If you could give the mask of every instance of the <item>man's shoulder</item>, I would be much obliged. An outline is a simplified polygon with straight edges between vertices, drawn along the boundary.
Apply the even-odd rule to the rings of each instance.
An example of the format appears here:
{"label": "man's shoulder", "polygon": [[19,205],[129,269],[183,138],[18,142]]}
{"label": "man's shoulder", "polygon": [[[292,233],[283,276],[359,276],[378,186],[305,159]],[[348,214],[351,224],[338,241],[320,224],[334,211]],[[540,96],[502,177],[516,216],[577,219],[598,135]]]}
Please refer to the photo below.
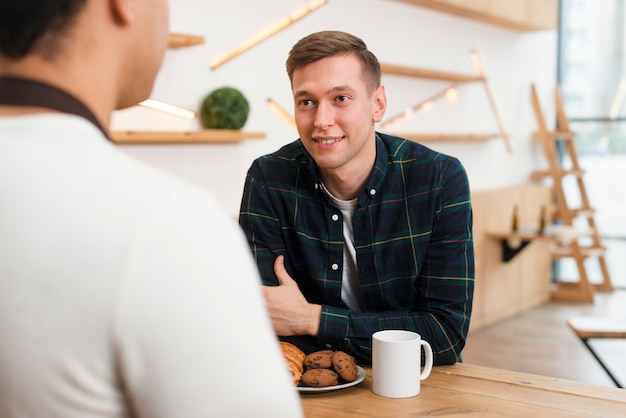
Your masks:
{"label": "man's shoulder", "polygon": [[388,153],[390,161],[395,161],[402,160],[403,162],[412,161],[418,163],[422,163],[440,161],[448,161],[456,164],[459,162],[457,158],[447,154],[442,153],[424,145],[411,140],[389,134],[377,133],[378,137]]}
{"label": "man's shoulder", "polygon": [[306,165],[312,163],[312,159],[302,144],[300,140],[296,140],[281,147],[275,151],[267,154],[262,155],[256,158],[253,163],[253,167],[264,171],[267,170],[289,170],[300,165]]}

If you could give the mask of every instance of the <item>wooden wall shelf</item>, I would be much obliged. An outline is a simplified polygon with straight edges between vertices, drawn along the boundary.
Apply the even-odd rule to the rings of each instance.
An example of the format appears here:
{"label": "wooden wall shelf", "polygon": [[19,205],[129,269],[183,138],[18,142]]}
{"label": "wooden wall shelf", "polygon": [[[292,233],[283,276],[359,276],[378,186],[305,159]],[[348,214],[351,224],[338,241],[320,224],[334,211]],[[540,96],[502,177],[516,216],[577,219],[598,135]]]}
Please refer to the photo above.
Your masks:
{"label": "wooden wall shelf", "polygon": [[426,79],[446,81],[457,83],[462,83],[483,81],[485,77],[478,75],[471,75],[447,72],[427,69],[402,66],[398,65],[381,63],[381,72],[387,74],[413,77]]}
{"label": "wooden wall shelf", "polygon": [[490,238],[494,239],[503,240],[532,240],[532,239],[545,237],[548,236],[544,233],[539,233],[536,228],[522,228],[521,230],[515,231],[506,232],[502,231],[485,231],[485,235]]}
{"label": "wooden wall shelf", "polygon": [[446,134],[412,133],[401,133],[389,132],[390,135],[396,136],[417,142],[445,141],[452,142],[485,142],[499,137],[499,133],[473,134]]}
{"label": "wooden wall shelf", "polygon": [[184,144],[217,143],[231,143],[238,142],[249,139],[261,139],[266,137],[265,133],[257,132],[246,132],[238,130],[216,129],[208,129],[210,130],[187,131],[182,132],[176,131],[114,131],[110,133],[111,139],[118,144]]}
{"label": "wooden wall shelf", "polygon": [[[498,134],[485,134],[481,133],[469,134],[410,134],[398,135],[417,142],[426,141],[453,141],[458,142],[462,141],[477,142],[487,141],[498,137],[503,140],[508,151],[512,152],[510,142],[489,86],[478,51],[472,50],[470,56],[477,74],[473,75],[404,66],[391,64],[381,64],[381,73],[448,82],[452,84],[444,90],[410,108],[411,113],[422,109],[427,104],[445,97],[447,92],[451,88],[456,88],[456,84],[479,82],[483,85],[494,117],[498,126]],[[380,123],[382,130],[386,129],[392,124],[407,117],[407,110]]]}
{"label": "wooden wall shelf", "polygon": [[558,0],[466,0],[395,0],[397,1],[454,15],[513,30],[526,31],[557,30],[558,25]]}
{"label": "wooden wall shelf", "polygon": [[183,34],[171,33],[169,36],[169,41],[168,48],[181,48],[186,47],[203,44],[205,41],[204,37],[200,36],[188,35]]}

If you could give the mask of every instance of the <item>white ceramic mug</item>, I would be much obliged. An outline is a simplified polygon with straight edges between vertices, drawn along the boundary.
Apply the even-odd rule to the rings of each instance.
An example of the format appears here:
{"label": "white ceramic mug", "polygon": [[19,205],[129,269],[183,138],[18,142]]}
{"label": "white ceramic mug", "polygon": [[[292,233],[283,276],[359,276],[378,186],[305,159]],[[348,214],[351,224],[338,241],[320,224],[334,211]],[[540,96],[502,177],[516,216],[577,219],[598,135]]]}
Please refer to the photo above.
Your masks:
{"label": "white ceramic mug", "polygon": [[[372,384],[373,392],[381,396],[393,398],[404,398],[419,395],[421,381],[427,378],[431,372],[433,361],[432,349],[428,342],[422,339],[418,333],[404,330],[383,330],[372,334]],[[421,350],[423,346],[425,354],[425,365],[423,371],[421,367]]]}

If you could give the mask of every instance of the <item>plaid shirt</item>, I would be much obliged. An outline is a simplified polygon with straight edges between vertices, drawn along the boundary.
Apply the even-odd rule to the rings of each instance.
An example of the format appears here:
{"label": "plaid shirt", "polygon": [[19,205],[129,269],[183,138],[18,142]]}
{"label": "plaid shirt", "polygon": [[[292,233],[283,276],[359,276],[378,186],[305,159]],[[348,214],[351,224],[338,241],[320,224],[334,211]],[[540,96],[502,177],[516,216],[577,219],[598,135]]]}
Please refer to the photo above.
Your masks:
{"label": "plaid shirt", "polygon": [[299,140],[285,146],[273,154],[263,156],[254,161],[247,174],[239,217],[240,224],[245,232],[265,285],[276,285],[278,281],[273,270],[275,256],[285,255],[285,266],[309,302],[323,305],[318,337],[305,336],[282,338],[299,346],[306,353],[327,348],[349,352],[363,363],[371,363],[371,336],[376,331],[384,329],[406,329],[418,332],[433,348],[435,364],[449,364],[459,361],[469,327],[474,285],[474,263],[470,193],[466,172],[458,160],[407,140],[377,133],[375,166],[359,198],[353,217],[354,240],[360,286],[366,305],[364,312],[350,312],[341,301],[342,268],[344,241],[341,212],[321,188],[321,180],[313,160]]}

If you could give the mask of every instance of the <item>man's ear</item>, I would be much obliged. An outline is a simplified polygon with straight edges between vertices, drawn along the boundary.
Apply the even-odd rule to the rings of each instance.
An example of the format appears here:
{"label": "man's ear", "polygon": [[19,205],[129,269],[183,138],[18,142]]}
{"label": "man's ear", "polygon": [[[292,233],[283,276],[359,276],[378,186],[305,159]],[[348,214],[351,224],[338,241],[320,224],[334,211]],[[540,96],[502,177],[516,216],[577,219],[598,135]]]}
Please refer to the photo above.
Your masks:
{"label": "man's ear", "polygon": [[113,17],[116,22],[122,25],[126,25],[133,22],[136,19],[135,0],[109,0],[111,11]]}
{"label": "man's ear", "polygon": [[374,92],[372,98],[374,107],[374,111],[372,117],[374,123],[380,122],[382,120],[386,110],[386,95],[385,90],[383,85],[380,85]]}

